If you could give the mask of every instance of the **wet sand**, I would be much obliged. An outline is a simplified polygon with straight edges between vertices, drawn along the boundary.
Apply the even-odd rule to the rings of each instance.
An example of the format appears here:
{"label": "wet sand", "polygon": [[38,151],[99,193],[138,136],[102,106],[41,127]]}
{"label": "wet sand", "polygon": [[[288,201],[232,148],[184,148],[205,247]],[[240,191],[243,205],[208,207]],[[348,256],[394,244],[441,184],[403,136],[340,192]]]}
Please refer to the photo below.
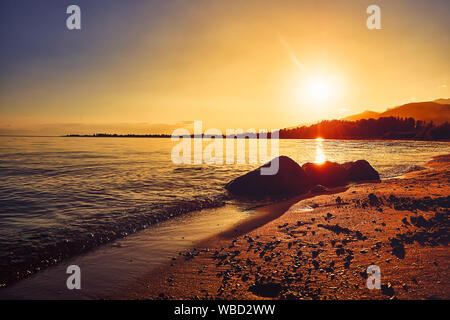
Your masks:
{"label": "wet sand", "polygon": [[[107,299],[122,291],[129,282],[147,273],[149,269],[165,266],[174,254],[181,250],[186,250],[201,240],[216,234],[232,226],[236,223],[254,214],[251,210],[242,211],[240,207],[230,204],[221,207],[206,209],[199,211],[187,213],[159,223],[139,232],[98,247],[86,253],[61,262],[4,288],[0,288],[0,299]],[[69,265],[76,265],[81,268],[82,278],[81,290],[68,290],[66,284],[67,276],[66,270]]]}
{"label": "wet sand", "polygon": [[[115,298],[122,299],[450,299],[450,254],[448,246],[449,226],[448,216],[450,204],[450,155],[435,158],[424,170],[410,173],[400,178],[385,180],[380,183],[365,183],[334,190],[319,196],[306,195],[257,209],[260,213],[217,235],[200,241],[193,247],[176,255],[169,264],[149,272],[132,283]],[[381,289],[369,290],[366,286],[368,265],[378,265],[381,272]]]}

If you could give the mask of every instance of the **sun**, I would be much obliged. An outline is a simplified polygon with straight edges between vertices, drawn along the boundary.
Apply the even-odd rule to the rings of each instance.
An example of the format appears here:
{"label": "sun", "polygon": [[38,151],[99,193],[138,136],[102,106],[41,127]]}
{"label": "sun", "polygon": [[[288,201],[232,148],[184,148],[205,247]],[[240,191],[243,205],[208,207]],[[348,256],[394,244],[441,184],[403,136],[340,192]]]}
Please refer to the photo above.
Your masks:
{"label": "sun", "polygon": [[295,94],[299,102],[306,105],[319,107],[323,111],[323,107],[334,105],[340,94],[341,88],[341,84],[339,80],[336,76],[324,74],[310,74],[304,76],[298,84],[295,90]]}
{"label": "sun", "polygon": [[335,93],[335,89],[333,83],[329,77],[319,76],[314,76],[307,80],[305,90],[309,101],[315,103],[324,103],[330,101]]}

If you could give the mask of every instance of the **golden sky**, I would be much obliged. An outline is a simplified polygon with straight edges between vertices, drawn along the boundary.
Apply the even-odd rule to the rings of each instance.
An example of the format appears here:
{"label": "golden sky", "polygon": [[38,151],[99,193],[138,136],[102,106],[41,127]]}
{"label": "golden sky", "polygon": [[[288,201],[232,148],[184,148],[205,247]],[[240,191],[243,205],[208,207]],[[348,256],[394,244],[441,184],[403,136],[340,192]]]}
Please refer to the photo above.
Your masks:
{"label": "golden sky", "polygon": [[[149,2],[137,1],[125,2],[110,1],[80,2],[82,13],[82,31],[65,30],[65,8],[38,8],[42,19],[32,20],[35,29],[18,26],[26,17],[11,7],[10,19],[2,20],[2,29],[10,22],[5,38],[9,47],[1,56],[5,72],[1,80],[1,116],[0,125],[2,129],[19,130],[49,123],[64,132],[64,124],[71,124],[72,134],[78,124],[83,124],[83,134],[104,125],[114,131],[114,124],[127,124],[127,131],[133,130],[133,123],[139,123],[139,134],[145,122],[159,134],[167,123],[167,133],[171,133],[172,126],[183,121],[202,120],[205,128],[279,128],[326,119],[339,118],[366,110],[382,111],[387,108],[413,101],[424,101],[449,97],[449,42],[450,24],[447,17],[450,7],[448,1],[372,1],[354,0],[332,1],[242,1],[208,0]],[[381,30],[368,30],[366,26],[366,7],[377,3],[381,8]]]}

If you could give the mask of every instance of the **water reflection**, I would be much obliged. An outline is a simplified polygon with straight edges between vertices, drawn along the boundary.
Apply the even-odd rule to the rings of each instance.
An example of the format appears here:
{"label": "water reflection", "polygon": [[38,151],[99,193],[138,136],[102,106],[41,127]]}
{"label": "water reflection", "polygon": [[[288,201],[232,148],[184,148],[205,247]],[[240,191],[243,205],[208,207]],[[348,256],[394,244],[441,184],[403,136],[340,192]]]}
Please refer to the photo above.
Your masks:
{"label": "water reflection", "polygon": [[316,155],[314,163],[318,164],[322,164],[326,161],[326,157],[323,151],[323,143],[324,139],[322,138],[316,138]]}

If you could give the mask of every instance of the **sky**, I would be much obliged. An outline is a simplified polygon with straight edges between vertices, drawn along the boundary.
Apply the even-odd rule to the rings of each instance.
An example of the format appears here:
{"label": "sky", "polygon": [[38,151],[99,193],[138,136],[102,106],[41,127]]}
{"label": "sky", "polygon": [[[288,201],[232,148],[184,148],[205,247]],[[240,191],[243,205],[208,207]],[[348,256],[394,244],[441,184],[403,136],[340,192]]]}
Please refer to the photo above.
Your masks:
{"label": "sky", "polygon": [[[0,134],[57,134],[106,132],[129,133],[168,133],[195,120],[203,120],[203,128],[273,129],[313,123],[323,119],[340,118],[366,110],[383,111],[387,108],[415,101],[425,101],[450,97],[450,65],[449,60],[450,4],[449,0],[342,0],[338,1],[266,0],[163,0],[155,1],[133,0],[51,0],[2,0],[0,4],[0,37],[2,44],[0,52]],[[81,8],[81,30],[68,30],[66,26],[66,8],[73,3]],[[381,30],[368,30],[366,7],[376,3],[381,9]]]}

